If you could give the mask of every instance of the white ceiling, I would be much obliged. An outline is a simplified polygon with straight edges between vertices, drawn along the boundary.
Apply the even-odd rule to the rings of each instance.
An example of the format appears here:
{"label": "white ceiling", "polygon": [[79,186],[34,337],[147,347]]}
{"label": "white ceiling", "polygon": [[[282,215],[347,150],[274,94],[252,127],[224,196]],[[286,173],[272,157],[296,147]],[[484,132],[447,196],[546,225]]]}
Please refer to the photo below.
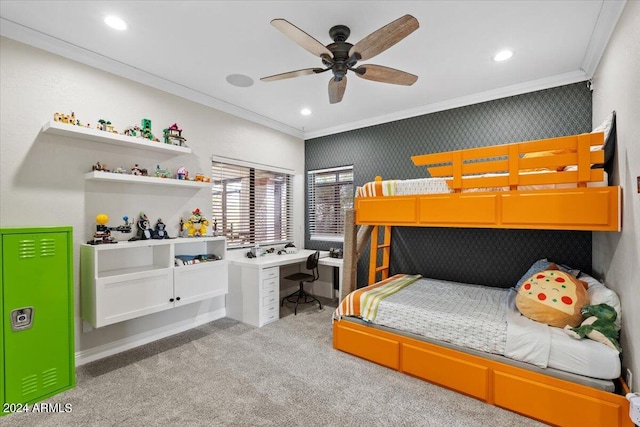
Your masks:
{"label": "white ceiling", "polygon": [[[587,80],[593,74],[626,1],[597,0],[541,1],[156,1],[18,1],[1,0],[0,5],[0,31],[2,35],[64,56],[303,138],[310,138],[516,94]],[[382,54],[358,64],[379,64],[419,75],[417,83],[408,87],[363,80],[349,73],[346,92],[341,103],[329,104],[327,88],[331,72],[271,82],[260,82],[261,77],[304,68],[322,67],[321,60],[303,49],[270,25],[271,19],[283,17],[326,45],[332,42],[328,34],[329,28],[340,23],[351,28],[351,35],[347,41],[352,43],[405,14],[415,15],[420,24],[419,29]],[[118,15],[128,23],[129,29],[120,33],[104,25],[103,19],[110,14]],[[232,86],[225,80],[230,73],[251,76],[255,83],[246,88]],[[492,62],[492,56],[504,47],[514,50],[513,59],[503,63]],[[304,106],[314,112],[309,116],[299,115]]]}

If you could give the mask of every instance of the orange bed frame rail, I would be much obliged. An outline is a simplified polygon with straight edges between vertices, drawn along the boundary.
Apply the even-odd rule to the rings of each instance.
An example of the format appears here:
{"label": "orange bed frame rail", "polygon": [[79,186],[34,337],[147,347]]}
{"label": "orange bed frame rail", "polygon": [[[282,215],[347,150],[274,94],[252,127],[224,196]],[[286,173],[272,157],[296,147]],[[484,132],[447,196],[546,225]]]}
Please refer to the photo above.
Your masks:
{"label": "orange bed frame rail", "polygon": [[[600,182],[603,178],[603,169],[591,169],[591,165],[602,163],[605,155],[601,148],[592,152],[590,147],[603,144],[603,133],[595,133],[495,146],[476,148],[415,156],[411,158],[416,166],[437,165],[428,168],[431,175],[437,177],[452,177],[446,181],[454,193],[374,197],[355,197],[356,225],[387,225],[433,227],[454,227],[621,231],[621,188],[617,186],[587,187],[587,182]],[[520,185],[574,184],[575,188],[528,190],[516,190]],[[467,189],[505,187],[510,191],[462,192]],[[576,165],[576,170],[558,170],[568,165]],[[546,173],[525,173],[545,168]],[[497,174],[498,176],[478,176],[478,174]],[[376,182],[380,183],[382,179],[376,176]]]}
{"label": "orange bed frame rail", "polygon": [[[503,408],[552,425],[567,427],[633,427],[629,415],[629,403],[623,395],[607,392],[488,359],[391,333],[376,328],[342,320],[333,323],[333,342],[334,348],[384,366],[453,390]],[[629,392],[626,384],[620,379],[623,392]]]}

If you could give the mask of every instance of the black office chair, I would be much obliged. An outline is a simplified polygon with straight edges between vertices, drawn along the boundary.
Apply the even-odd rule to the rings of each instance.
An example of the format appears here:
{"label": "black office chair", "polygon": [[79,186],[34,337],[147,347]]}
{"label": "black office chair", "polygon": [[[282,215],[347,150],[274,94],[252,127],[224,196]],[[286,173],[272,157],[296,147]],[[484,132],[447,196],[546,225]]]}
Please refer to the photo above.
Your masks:
{"label": "black office chair", "polygon": [[[311,283],[319,279],[319,275],[318,270],[319,250],[307,257],[306,265],[306,269],[312,271],[312,274],[300,272],[283,277],[287,280],[298,281],[299,283],[299,290],[283,298],[281,304],[281,308],[284,304],[285,300],[292,303],[295,302],[294,315],[297,315],[297,308],[299,303],[304,303],[302,304],[310,303],[314,301],[319,304],[319,309],[322,309],[322,304],[315,296],[305,291],[303,286],[304,282]],[[295,297],[295,301],[291,300]]]}

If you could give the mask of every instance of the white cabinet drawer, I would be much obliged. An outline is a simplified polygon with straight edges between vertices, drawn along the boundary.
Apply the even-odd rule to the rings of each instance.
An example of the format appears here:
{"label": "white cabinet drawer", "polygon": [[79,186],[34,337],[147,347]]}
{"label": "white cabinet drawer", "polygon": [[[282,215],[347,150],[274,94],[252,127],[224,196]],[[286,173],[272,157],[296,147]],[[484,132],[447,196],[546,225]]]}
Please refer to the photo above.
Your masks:
{"label": "white cabinet drawer", "polygon": [[271,305],[275,303],[276,305],[278,302],[278,297],[275,293],[275,292],[271,295],[268,295],[263,297],[262,300],[262,306],[267,306]]}
{"label": "white cabinet drawer", "polygon": [[275,303],[268,306],[262,307],[261,314],[261,319],[262,323],[268,323],[275,320],[279,319],[279,307],[277,299]]}
{"label": "white cabinet drawer", "polygon": [[270,268],[266,268],[262,270],[262,278],[263,280],[268,279],[273,279],[271,278],[279,279],[279,267],[274,267]]}
{"label": "white cabinet drawer", "polygon": [[265,297],[273,297],[277,299],[279,294],[279,289],[277,285],[279,285],[276,283],[262,290],[260,296],[264,298]]}
{"label": "white cabinet drawer", "polygon": [[273,278],[271,279],[267,279],[263,280],[262,285],[262,290],[265,291],[272,289],[277,289],[279,286],[279,279],[277,278]]}

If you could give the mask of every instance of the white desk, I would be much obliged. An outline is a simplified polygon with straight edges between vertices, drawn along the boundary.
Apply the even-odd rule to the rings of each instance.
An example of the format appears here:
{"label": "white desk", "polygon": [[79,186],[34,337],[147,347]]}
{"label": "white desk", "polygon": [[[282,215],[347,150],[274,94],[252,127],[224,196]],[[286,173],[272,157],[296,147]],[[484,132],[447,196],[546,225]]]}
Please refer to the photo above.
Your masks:
{"label": "white desk", "polygon": [[[270,254],[253,258],[245,258],[246,251],[238,251],[228,252],[227,259],[229,263],[229,291],[226,297],[226,316],[254,326],[260,327],[279,319],[280,297],[280,267],[290,265],[304,263],[315,250],[300,250],[295,254],[286,254],[282,255]],[[320,264],[336,267],[335,263],[325,263],[329,260],[327,251],[320,251]]]}
{"label": "white desk", "polygon": [[342,268],[343,268],[343,258],[336,258],[326,257],[319,260],[319,265],[323,265],[332,267],[337,270],[338,278],[338,300],[342,294],[343,278]]}

